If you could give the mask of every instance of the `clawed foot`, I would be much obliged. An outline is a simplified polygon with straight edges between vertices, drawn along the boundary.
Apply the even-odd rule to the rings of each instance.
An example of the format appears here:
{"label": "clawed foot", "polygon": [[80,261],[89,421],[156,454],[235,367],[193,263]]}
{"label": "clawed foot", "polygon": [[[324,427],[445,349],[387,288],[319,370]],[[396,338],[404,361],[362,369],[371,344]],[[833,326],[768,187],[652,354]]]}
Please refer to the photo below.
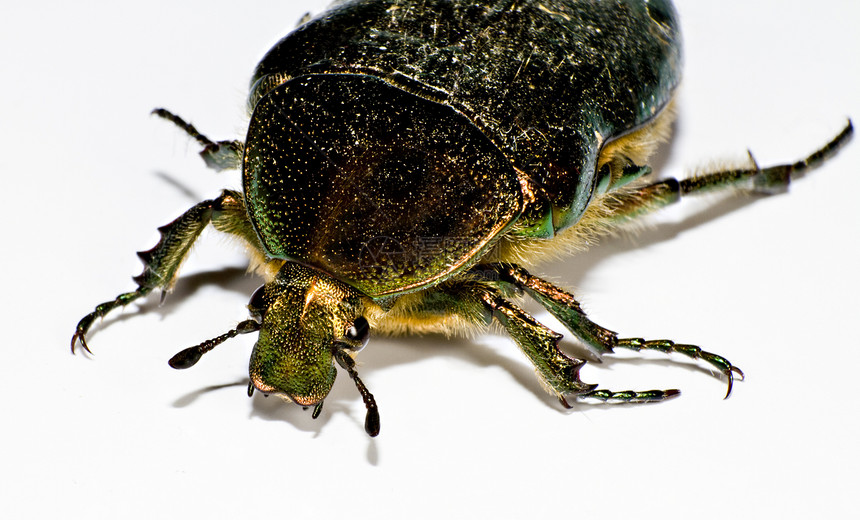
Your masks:
{"label": "clawed foot", "polygon": [[645,350],[656,350],[667,354],[675,352],[685,355],[692,359],[701,359],[716,367],[727,379],[727,392],[724,399],[728,398],[732,392],[735,372],[743,381],[744,375],[741,369],[734,365],[722,356],[705,351],[698,346],[685,344],[677,344],[670,340],[653,340],[647,341],[641,338],[625,338],[616,340],[615,347],[624,348],[636,351]]}
{"label": "clawed foot", "polygon": [[[665,353],[677,352],[684,354],[693,359],[702,359],[717,368],[727,379],[727,390],[724,400],[730,396],[736,373],[742,381],[745,375],[740,368],[732,364],[724,357],[705,351],[693,345],[676,344],[669,340],[662,340],[646,341],[640,338],[618,339],[614,346],[638,351],[644,349],[661,351]],[[615,391],[604,389],[593,388],[584,392],[565,395],[559,395],[559,402],[566,408],[573,408],[567,398],[572,397],[579,399],[591,398],[603,401],[617,401],[627,403],[641,403],[665,401],[680,395],[680,390],[675,389],[661,390],[637,391],[630,390],[622,391]]]}
{"label": "clawed foot", "polygon": [[[643,403],[664,401],[679,396],[681,390],[673,389],[666,390],[634,391],[630,390],[617,392],[605,389],[597,389],[586,393],[574,396],[579,399],[591,398],[606,402],[612,400],[628,403]],[[567,409],[573,408],[563,396],[559,396],[560,403]]]}
{"label": "clawed foot", "polygon": [[79,343],[86,353],[92,355],[92,352],[87,345],[85,336],[95,318],[95,314],[90,314],[81,319],[76,328],[76,330],[71,340],[71,352],[74,356],[76,349],[76,345]]}

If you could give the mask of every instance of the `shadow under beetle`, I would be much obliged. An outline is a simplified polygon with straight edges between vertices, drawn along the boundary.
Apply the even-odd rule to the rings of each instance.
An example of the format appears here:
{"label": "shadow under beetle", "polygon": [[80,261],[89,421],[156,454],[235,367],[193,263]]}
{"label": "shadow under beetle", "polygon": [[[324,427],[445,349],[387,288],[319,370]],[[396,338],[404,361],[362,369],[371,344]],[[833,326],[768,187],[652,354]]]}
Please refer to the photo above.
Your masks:
{"label": "shadow under beetle", "polygon": [[602,354],[621,348],[679,353],[709,363],[728,379],[727,398],[739,369],[724,357],[673,341],[625,338],[589,320],[572,294],[529,273],[524,267],[556,252],[583,249],[598,237],[687,195],[731,188],[767,193],[783,191],[792,178],[818,165],[851,138],[851,123],[826,146],[797,163],[760,169],[751,159],[749,166],[702,174],[684,180],[651,178],[648,158],[667,133],[673,116],[672,99],[680,79],[681,47],[676,14],[669,0],[623,0],[608,2],[568,0],[368,0],[339,2],[328,11],[303,24],[273,47],[256,67],[249,98],[250,122],[245,141],[212,142],[179,117],[159,108],[154,113],[173,122],[204,146],[201,156],[215,169],[242,168],[243,193],[225,190],[217,198],[201,202],[163,228],[157,246],[139,254],[145,266],[134,290],[98,306],[78,323],[71,344],[89,350],[85,337],[94,320],[157,289],[169,290],[189,249],[208,224],[245,242],[254,268],[266,281],[249,300],[250,318],[225,334],[179,353],[169,361],[174,368],[188,368],[213,347],[239,334],[259,333],[251,356],[249,390],[280,395],[319,414],[340,365],[354,381],[367,407],[366,432],[375,437],[381,428],[375,400],[356,373],[354,355],[365,346],[370,333],[439,332],[453,335],[498,321],[535,366],[540,381],[568,407],[568,397],[633,402],[658,401],[678,395],[678,390],[610,391],[579,380],[583,360],[565,355],[557,346],[561,335],[544,326],[508,299],[524,292],[541,304],[583,343]]}

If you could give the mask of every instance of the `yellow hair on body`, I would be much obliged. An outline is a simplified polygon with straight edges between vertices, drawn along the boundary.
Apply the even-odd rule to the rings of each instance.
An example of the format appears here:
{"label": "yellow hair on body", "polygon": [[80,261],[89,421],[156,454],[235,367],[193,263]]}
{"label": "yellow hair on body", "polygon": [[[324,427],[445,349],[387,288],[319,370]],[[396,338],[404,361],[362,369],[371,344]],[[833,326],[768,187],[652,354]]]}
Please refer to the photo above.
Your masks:
{"label": "yellow hair on body", "polygon": [[[636,189],[653,181],[640,179],[622,187],[597,196],[591,201],[579,221],[550,239],[506,236],[500,238],[493,248],[482,260],[494,262],[508,262],[530,267],[549,260],[566,257],[573,253],[585,251],[601,237],[617,229],[620,223],[613,218],[612,202],[620,197],[634,193]],[[442,315],[418,311],[427,291],[434,291],[432,287],[424,290],[400,296],[390,310],[386,310],[368,299],[366,316],[375,332],[392,335],[439,333],[448,336],[470,336],[487,329],[481,323],[467,319],[454,312]],[[668,138],[675,115],[674,103],[670,103],[659,115],[638,129],[609,142],[602,149],[598,159],[598,169],[609,163],[612,177],[610,184],[618,179],[624,166],[631,164],[646,164],[658,145]]]}
{"label": "yellow hair on body", "polygon": [[[560,232],[550,239],[507,236],[501,238],[489,256],[495,261],[516,263],[525,267],[532,267],[546,261],[561,259],[586,250],[600,238],[615,231],[623,223],[613,218],[613,202],[623,197],[627,197],[643,186],[654,181],[649,178],[644,178],[603,194],[595,195],[576,224]],[[675,114],[675,102],[671,102],[658,116],[634,131],[606,143],[599,155],[597,165],[598,172],[604,165],[609,164],[611,173],[610,185],[620,177],[623,167],[629,164],[643,165],[647,163],[657,147],[668,139]]]}
{"label": "yellow hair on body", "polygon": [[[546,261],[566,257],[574,253],[585,251],[601,237],[614,231],[620,224],[613,216],[613,201],[633,193],[641,186],[652,181],[640,179],[627,185],[596,196],[590,202],[578,222],[550,239],[506,236],[501,237],[482,260],[515,263],[528,268]],[[455,310],[444,314],[426,311],[423,304],[428,292],[438,288],[431,287],[420,291],[400,295],[388,309],[369,298],[364,298],[364,314],[374,332],[388,335],[437,334],[468,337],[489,329],[478,316],[467,317]],[[670,103],[658,116],[634,131],[607,142],[601,150],[597,164],[598,169],[610,164],[610,185],[619,178],[624,167],[630,164],[646,164],[658,145],[668,137],[674,116],[674,104]],[[244,246],[250,261],[248,270],[259,275],[268,283],[274,280],[285,260],[266,258],[259,243],[249,230],[236,224],[242,221],[234,215],[216,223],[216,227],[239,239]],[[243,201],[238,201],[230,209],[235,212],[244,211]]]}

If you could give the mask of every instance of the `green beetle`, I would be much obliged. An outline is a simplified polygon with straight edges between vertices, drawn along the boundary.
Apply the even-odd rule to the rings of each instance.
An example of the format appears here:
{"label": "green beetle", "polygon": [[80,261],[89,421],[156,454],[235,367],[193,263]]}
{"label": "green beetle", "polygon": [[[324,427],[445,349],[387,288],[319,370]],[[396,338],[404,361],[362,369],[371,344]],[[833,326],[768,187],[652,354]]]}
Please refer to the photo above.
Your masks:
{"label": "green beetle", "polygon": [[250,299],[250,318],[223,335],[181,352],[169,361],[174,368],[191,367],[201,355],[236,334],[260,333],[251,356],[249,390],[279,395],[319,413],[340,366],[354,379],[367,407],[366,432],[377,436],[380,425],[375,400],[356,373],[354,356],[366,343],[370,331],[386,334],[437,332],[456,335],[498,321],[532,362],[541,381],[566,406],[570,397],[633,402],[658,401],[677,395],[678,390],[609,391],[581,381],[578,374],[585,361],[568,356],[558,348],[559,337],[508,299],[524,292],[541,304],[580,340],[601,354],[620,348],[675,352],[708,362],[727,378],[729,396],[734,375],[743,373],[724,357],[671,341],[621,337],[589,320],[572,294],[529,273],[525,268],[558,251],[582,250],[603,234],[686,195],[729,188],[768,192],[784,190],[792,176],[817,165],[849,139],[851,124],[823,148],[798,163],[762,169],[755,165],[683,179],[650,180],[649,155],[666,136],[673,117],[672,100],[680,79],[681,45],[675,11],[668,0],[621,0],[610,2],[579,0],[355,0],[337,2],[330,10],[306,22],[274,46],[256,67],[249,99],[251,120],[245,141],[210,141],[191,125],[162,108],[154,113],[176,123],[204,146],[202,156],[214,169],[242,168],[243,193],[227,190],[215,199],[203,201],[160,230],[162,238],[153,249],[139,254],[145,266],[134,290],[102,304],[79,322],[71,342],[89,351],[85,337],[95,319],[156,289],[169,290],[188,251],[208,223],[246,243],[253,268],[266,282]]}

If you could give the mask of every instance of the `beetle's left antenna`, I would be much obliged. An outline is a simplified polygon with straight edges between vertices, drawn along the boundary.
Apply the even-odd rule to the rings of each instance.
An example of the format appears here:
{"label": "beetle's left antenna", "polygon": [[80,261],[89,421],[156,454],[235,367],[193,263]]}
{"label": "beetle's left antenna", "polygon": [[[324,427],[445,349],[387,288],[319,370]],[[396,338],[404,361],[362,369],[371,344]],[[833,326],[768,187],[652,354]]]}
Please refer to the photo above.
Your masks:
{"label": "beetle's left antenna", "polygon": [[246,334],[260,330],[261,324],[251,318],[238,324],[236,328],[231,330],[226,333],[195,346],[182,350],[171,358],[168,363],[173,369],[184,369],[189,368],[197,363],[202,355],[227,340],[241,334]]}
{"label": "beetle's left antenna", "polygon": [[353,380],[364,401],[367,411],[365,425],[366,432],[372,437],[378,436],[380,429],[380,419],[377,405],[373,396],[358,376],[355,367],[355,360],[343,349],[336,348],[334,352],[335,358],[340,366],[345,369]]}

